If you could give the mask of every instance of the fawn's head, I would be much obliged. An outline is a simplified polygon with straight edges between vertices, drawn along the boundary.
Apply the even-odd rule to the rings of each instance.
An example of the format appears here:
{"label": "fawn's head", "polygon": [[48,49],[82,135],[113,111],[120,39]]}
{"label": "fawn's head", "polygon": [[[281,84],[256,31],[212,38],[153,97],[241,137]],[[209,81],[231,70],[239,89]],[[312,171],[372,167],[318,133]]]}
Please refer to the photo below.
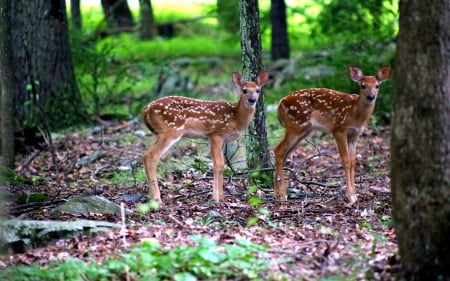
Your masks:
{"label": "fawn's head", "polygon": [[363,72],[359,68],[354,66],[349,66],[349,74],[352,80],[356,82],[360,85],[360,97],[365,103],[370,104],[376,100],[381,82],[387,80],[390,76],[390,66],[385,66],[379,69],[376,76],[364,76]]}
{"label": "fawn's head", "polygon": [[261,88],[265,85],[269,77],[269,72],[263,71],[258,75],[256,83],[254,82],[246,82],[239,72],[232,72],[232,79],[235,85],[240,88],[242,96],[241,97],[244,103],[245,107],[255,107],[258,99],[261,92]]}

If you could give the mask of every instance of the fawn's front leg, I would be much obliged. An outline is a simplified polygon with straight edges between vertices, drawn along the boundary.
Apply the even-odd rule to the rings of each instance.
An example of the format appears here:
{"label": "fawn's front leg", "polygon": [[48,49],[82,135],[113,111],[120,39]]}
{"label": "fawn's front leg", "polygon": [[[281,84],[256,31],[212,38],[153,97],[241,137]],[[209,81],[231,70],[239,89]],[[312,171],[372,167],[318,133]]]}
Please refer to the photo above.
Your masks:
{"label": "fawn's front leg", "polygon": [[210,138],[211,154],[213,165],[213,173],[214,177],[213,182],[213,200],[218,201],[224,201],[223,180],[224,162],[223,147],[224,141],[223,137],[219,136],[213,136]]}
{"label": "fawn's front leg", "polygon": [[356,144],[358,139],[358,135],[350,135],[352,136],[348,136],[347,140],[348,144],[348,150],[351,162],[350,169],[350,182],[352,186],[351,189],[347,188],[347,198],[349,198],[350,203],[353,204],[357,199],[355,183],[355,177],[356,161],[357,163],[356,156]]}
{"label": "fawn's front leg", "polygon": [[352,176],[355,172],[351,170],[355,168],[350,154],[348,148],[348,143],[347,136],[346,132],[335,132],[333,134],[335,138],[338,148],[343,167],[345,175],[347,188],[346,192],[346,196],[350,204],[355,203],[357,199],[354,186],[354,180]]}

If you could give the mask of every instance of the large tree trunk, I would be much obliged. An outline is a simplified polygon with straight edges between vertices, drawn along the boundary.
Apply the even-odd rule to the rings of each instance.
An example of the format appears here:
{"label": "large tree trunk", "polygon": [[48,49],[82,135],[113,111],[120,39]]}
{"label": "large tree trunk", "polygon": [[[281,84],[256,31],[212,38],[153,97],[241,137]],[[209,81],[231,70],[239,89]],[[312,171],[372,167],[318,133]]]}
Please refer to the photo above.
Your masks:
{"label": "large tree trunk", "polygon": [[391,182],[394,219],[401,258],[408,275],[415,280],[450,280],[450,140],[450,10],[450,2],[446,0],[425,1],[421,0],[400,0],[400,26],[397,45],[396,74],[396,92],[393,98],[394,102],[391,153]]}
{"label": "large tree trunk", "polygon": [[101,0],[101,4],[109,27],[127,27],[134,26],[134,22],[131,11],[127,2],[127,0]]}
{"label": "large tree trunk", "polygon": [[[243,71],[243,76],[248,81],[256,81],[256,77],[262,71],[262,60],[261,55],[262,51],[261,42],[259,12],[258,0],[239,0],[240,18],[241,48]],[[261,168],[267,168],[272,166],[271,163],[267,136],[265,120],[264,101],[264,95],[262,91],[257,103],[256,111],[254,119],[249,125],[245,139],[247,155],[247,165],[250,170],[255,170]],[[265,174],[267,183],[271,182],[272,174],[271,170],[264,173]],[[251,182],[254,182],[254,179],[250,178]]]}
{"label": "large tree trunk", "polygon": [[12,26],[16,27],[12,30],[14,75],[15,82],[14,95],[14,108],[16,115],[17,125],[22,128],[28,128],[38,126],[48,129],[59,129],[78,124],[86,121],[86,111],[82,103],[81,97],[76,83],[70,50],[65,2],[64,0],[39,0],[33,1],[20,0],[12,2]]}
{"label": "large tree trunk", "polygon": [[[13,169],[15,165],[14,148],[13,109],[13,75],[12,52],[10,9],[10,0],[0,0],[0,89],[1,93],[0,106],[0,133],[1,137],[0,158],[0,165],[8,168]],[[0,168],[0,173],[4,170]],[[3,177],[0,174],[0,179]]]}
{"label": "large tree trunk", "polygon": [[272,27],[271,38],[271,59],[275,60],[283,58],[289,58],[289,45],[287,29],[286,5],[284,0],[271,0],[271,7],[270,14]]}
{"label": "large tree trunk", "polygon": [[139,39],[144,40],[152,39],[156,33],[156,29],[154,16],[153,11],[151,0],[139,0],[140,6],[140,18],[139,35]]}

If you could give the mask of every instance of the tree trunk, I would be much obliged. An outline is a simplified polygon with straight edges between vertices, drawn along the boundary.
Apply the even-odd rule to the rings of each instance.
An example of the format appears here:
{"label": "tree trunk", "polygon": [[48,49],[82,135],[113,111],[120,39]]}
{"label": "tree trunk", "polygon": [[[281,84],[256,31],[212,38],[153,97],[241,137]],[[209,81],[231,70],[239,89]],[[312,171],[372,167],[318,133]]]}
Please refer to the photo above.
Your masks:
{"label": "tree trunk", "polygon": [[151,0],[139,0],[140,6],[140,18],[139,35],[139,39],[144,40],[152,39],[154,37],[156,29],[155,26],[155,22]]}
{"label": "tree trunk", "polygon": [[[0,165],[14,170],[15,163],[14,150],[13,108],[13,75],[12,52],[10,9],[11,8],[9,0],[0,0],[0,88],[1,92],[0,107],[1,117],[0,115],[1,152]],[[3,169],[0,169],[0,173],[2,173]],[[0,180],[2,177],[0,174]]]}
{"label": "tree trunk", "polygon": [[80,0],[72,0],[70,1],[71,5],[71,18],[74,29],[79,30],[81,30],[82,26],[81,12],[80,5]]}
{"label": "tree trunk", "polygon": [[446,0],[425,1],[421,0],[400,0],[400,28],[397,42],[396,79],[396,93],[393,97],[394,104],[391,149],[391,183],[394,219],[401,258],[410,279],[417,280],[450,280],[450,138],[450,35],[449,31],[450,21],[450,2]]}
{"label": "tree trunk", "polygon": [[286,59],[290,57],[289,50],[289,45],[287,29],[286,5],[284,0],[271,0],[271,7],[270,14],[272,27],[271,38],[271,58],[273,61],[279,59],[285,58]]}
{"label": "tree trunk", "polygon": [[101,5],[109,27],[125,27],[134,26],[134,22],[131,11],[127,2],[127,0],[101,0]]}
{"label": "tree trunk", "polygon": [[[256,81],[256,77],[262,71],[262,60],[261,55],[262,51],[261,42],[258,0],[239,0],[240,18],[241,48],[243,71],[244,78],[248,81]],[[264,105],[264,93],[262,91],[257,103],[256,111],[254,119],[250,124],[245,135],[245,139],[247,159],[247,165],[250,170],[256,170],[262,168],[267,168],[272,166],[271,162],[266,129]],[[271,182],[272,174],[271,170],[261,174],[268,176],[263,181],[267,183]],[[250,174],[250,181],[254,183],[255,179]]]}
{"label": "tree trunk", "polygon": [[19,0],[12,3],[12,26],[16,27],[12,30],[14,77],[14,109],[18,127],[27,128],[39,126],[48,129],[60,129],[86,122],[86,111],[82,103],[81,97],[76,83],[70,50],[68,34],[65,0],[54,0],[50,1],[42,0],[33,1]]}

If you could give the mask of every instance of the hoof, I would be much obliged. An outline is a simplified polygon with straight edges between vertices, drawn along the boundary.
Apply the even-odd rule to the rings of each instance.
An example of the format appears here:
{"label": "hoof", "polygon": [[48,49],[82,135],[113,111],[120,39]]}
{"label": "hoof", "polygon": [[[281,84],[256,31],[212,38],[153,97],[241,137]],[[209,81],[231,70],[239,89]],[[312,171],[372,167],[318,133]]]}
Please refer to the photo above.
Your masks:
{"label": "hoof", "polygon": [[276,195],[275,197],[275,201],[287,201],[287,195]]}
{"label": "hoof", "polygon": [[357,195],[355,194],[347,194],[346,196],[350,206],[354,204],[357,200]]}

